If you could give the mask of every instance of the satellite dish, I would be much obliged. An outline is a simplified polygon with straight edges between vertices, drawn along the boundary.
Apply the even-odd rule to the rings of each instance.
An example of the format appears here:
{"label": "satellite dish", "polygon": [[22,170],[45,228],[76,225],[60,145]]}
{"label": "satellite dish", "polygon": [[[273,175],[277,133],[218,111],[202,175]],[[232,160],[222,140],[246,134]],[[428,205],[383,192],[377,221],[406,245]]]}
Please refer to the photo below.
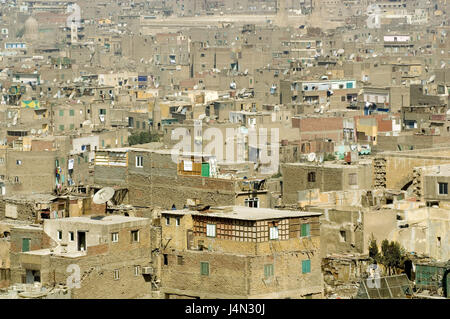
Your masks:
{"label": "satellite dish", "polygon": [[31,129],[31,131],[30,131],[33,136],[36,132],[36,130],[35,129]]}
{"label": "satellite dish", "polygon": [[309,162],[313,162],[316,158],[316,154],[314,153],[310,153],[307,158]]}
{"label": "satellite dish", "polygon": [[101,189],[94,195],[93,200],[93,202],[96,204],[104,204],[114,196],[115,191],[113,188],[109,187],[106,187]]}
{"label": "satellite dish", "polygon": [[352,151],[356,151],[357,149],[357,145],[351,145],[350,147]]}

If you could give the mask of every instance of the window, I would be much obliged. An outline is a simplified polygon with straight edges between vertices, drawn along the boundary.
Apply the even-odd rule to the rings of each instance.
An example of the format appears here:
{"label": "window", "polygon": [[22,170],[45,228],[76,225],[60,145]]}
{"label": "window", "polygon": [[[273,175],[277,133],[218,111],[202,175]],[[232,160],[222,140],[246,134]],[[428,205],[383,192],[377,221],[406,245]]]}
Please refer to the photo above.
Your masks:
{"label": "window", "polygon": [[106,115],[106,109],[99,109],[99,114],[102,115]]}
{"label": "window", "polygon": [[209,276],[209,263],[207,262],[200,262],[201,271],[201,275]]}
{"label": "window", "polygon": [[112,242],[118,242],[119,235],[120,234],[116,232],[111,234],[111,238]]}
{"label": "window", "polygon": [[29,238],[22,238],[22,252],[28,252],[30,249],[30,245],[31,239]]}
{"label": "window", "polygon": [[272,264],[266,264],[268,265],[264,265],[264,276],[266,279],[269,278],[273,277],[274,273],[274,265]]}
{"label": "window", "polygon": [[141,267],[138,265],[136,266],[134,266],[134,274],[135,276],[139,276],[140,274]]}
{"label": "window", "polygon": [[257,208],[259,207],[259,198],[251,198],[249,199],[245,199],[244,202],[245,200],[245,205],[246,207]]}
{"label": "window", "polygon": [[69,114],[70,116],[74,116],[74,111],[72,108],[70,111],[69,109]]}
{"label": "window", "polygon": [[64,125],[59,125],[59,129],[60,131],[64,131]]}
{"label": "window", "polygon": [[59,115],[60,117],[64,117],[64,110],[59,110]]}
{"label": "window", "polygon": [[136,167],[138,167],[142,168],[143,166],[143,156],[136,156]]}
{"label": "window", "polygon": [[216,225],[214,224],[207,224],[206,231],[207,229],[207,237],[216,237]]}
{"label": "window", "polygon": [[439,185],[439,194],[442,195],[448,195],[448,183],[438,183]]}
{"label": "window", "polygon": [[176,226],[180,226],[180,217],[177,217],[176,220]]}
{"label": "window", "polygon": [[310,273],[311,271],[311,261],[309,260],[303,260],[302,263],[302,272],[303,274]]}
{"label": "window", "polygon": [[14,182],[17,183],[21,182],[20,181],[18,176],[15,176],[14,178]]}
{"label": "window", "polygon": [[115,280],[119,280],[120,278],[119,270],[117,269],[116,268],[113,272],[114,281]]}
{"label": "window", "polygon": [[357,185],[357,175],[356,173],[353,173],[349,174],[349,185]]}
{"label": "window", "polygon": [[184,260],[183,256],[178,255],[177,258],[177,263],[178,265],[182,265],[184,264]]}
{"label": "window", "polygon": [[306,237],[310,236],[310,224],[302,224],[301,227],[301,237]]}
{"label": "window", "polygon": [[57,231],[57,236],[58,240],[62,240],[62,231],[60,230]]}
{"label": "window", "polygon": [[167,254],[163,254],[163,263],[164,265],[168,265],[168,255]]}
{"label": "window", "polygon": [[70,124],[69,129],[72,130],[74,129],[74,124]]}
{"label": "window", "polygon": [[341,102],[345,102],[346,100],[346,96],[341,96]]}
{"label": "window", "polygon": [[170,217],[165,217],[166,221],[166,225],[170,225]]}
{"label": "window", "polygon": [[278,236],[278,227],[276,226],[272,227],[270,227],[269,230],[269,237],[272,241],[273,240],[280,238]]}
{"label": "window", "polygon": [[74,232],[69,232],[69,241],[74,241]]}
{"label": "window", "polygon": [[316,180],[316,173],[314,172],[309,172],[308,175],[308,182],[315,182]]}
{"label": "window", "polygon": [[137,230],[133,231],[131,231],[131,236],[132,242],[139,242],[139,231]]}
{"label": "window", "polygon": [[20,160],[16,160],[16,164],[18,165],[22,165],[22,161]]}
{"label": "window", "polygon": [[346,232],[345,230],[341,230],[340,233],[340,242],[346,242]]}

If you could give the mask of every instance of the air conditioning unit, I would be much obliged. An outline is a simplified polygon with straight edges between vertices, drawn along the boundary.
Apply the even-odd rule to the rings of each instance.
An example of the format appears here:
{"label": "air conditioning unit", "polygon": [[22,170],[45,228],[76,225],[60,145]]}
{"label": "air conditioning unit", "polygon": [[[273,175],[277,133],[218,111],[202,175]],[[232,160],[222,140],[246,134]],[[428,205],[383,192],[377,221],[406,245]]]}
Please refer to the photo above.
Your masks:
{"label": "air conditioning unit", "polygon": [[152,275],[153,273],[153,267],[143,267],[142,270],[142,274],[147,275]]}

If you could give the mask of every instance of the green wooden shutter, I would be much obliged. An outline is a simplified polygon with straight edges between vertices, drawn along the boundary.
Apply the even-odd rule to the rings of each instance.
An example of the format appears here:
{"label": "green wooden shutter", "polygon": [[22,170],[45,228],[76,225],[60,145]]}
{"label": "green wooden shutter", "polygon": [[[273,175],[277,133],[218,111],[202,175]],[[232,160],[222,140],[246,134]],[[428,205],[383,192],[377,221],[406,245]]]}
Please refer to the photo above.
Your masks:
{"label": "green wooden shutter", "polygon": [[28,252],[30,249],[30,239],[28,238],[23,238],[22,241],[22,252]]}
{"label": "green wooden shutter", "polygon": [[202,163],[201,174],[201,176],[205,177],[209,177],[210,175],[210,167],[209,163]]}
{"label": "green wooden shutter", "polygon": [[274,274],[274,268],[273,264],[267,264],[269,265],[264,265],[264,274],[265,278],[268,278],[273,276]]}
{"label": "green wooden shutter", "polygon": [[201,264],[201,275],[205,275],[208,276],[209,274],[209,263],[207,262],[203,262],[199,263]]}
{"label": "green wooden shutter", "polygon": [[311,261],[309,260],[303,260],[302,263],[302,272],[303,274],[310,273],[311,271]]}
{"label": "green wooden shutter", "polygon": [[302,224],[301,227],[301,235],[302,237],[306,237],[310,236],[310,224]]}

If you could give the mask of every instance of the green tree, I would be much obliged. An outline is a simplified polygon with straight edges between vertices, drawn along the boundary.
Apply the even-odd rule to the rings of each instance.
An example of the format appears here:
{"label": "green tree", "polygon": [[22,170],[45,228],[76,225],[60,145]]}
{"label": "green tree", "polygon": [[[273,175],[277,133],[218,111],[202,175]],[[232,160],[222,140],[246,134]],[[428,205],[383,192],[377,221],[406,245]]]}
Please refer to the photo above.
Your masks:
{"label": "green tree", "polygon": [[386,267],[388,271],[388,275],[391,275],[397,269],[404,267],[404,262],[406,259],[406,255],[405,251],[398,242],[393,242],[395,241],[389,242],[386,238],[382,243],[382,256],[381,261],[382,259],[382,264]]}
{"label": "green tree", "polygon": [[130,146],[135,145],[148,143],[153,142],[159,142],[159,136],[157,133],[147,132],[143,132],[139,133],[136,133],[129,136],[128,142]]}
{"label": "green tree", "polygon": [[325,161],[333,161],[337,158],[336,157],[335,155],[331,153],[327,153],[326,155],[325,153],[324,160]]}
{"label": "green tree", "polygon": [[378,247],[377,242],[373,235],[373,233],[369,242],[369,257],[376,263],[378,263],[380,260],[380,253]]}

